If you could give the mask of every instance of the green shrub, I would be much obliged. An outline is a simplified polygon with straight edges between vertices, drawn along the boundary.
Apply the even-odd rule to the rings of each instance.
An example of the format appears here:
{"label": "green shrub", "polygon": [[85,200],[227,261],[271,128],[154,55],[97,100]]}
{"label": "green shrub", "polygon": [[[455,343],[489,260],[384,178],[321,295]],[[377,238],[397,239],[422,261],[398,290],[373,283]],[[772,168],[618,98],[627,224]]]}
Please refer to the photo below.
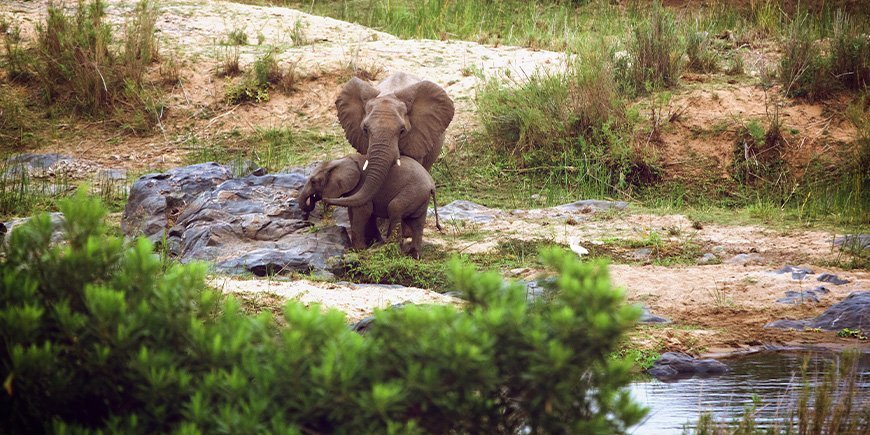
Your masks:
{"label": "green shrub", "polygon": [[702,31],[696,28],[691,28],[688,32],[686,38],[686,53],[688,57],[688,62],[687,67],[692,71],[703,73],[709,73],[718,71],[719,67],[717,60],[718,55],[711,46],[711,41],[708,32]]}
{"label": "green shrub", "polygon": [[505,79],[488,81],[478,92],[476,102],[484,133],[481,141],[501,153],[513,156],[525,170],[539,170],[543,173],[564,175],[567,182],[581,186],[587,195],[604,196],[637,183],[655,179],[655,157],[644,152],[633,143],[633,118],[627,115],[616,85],[608,52],[591,50],[578,55],[577,60],[566,73],[550,75],[537,74],[518,84]]}
{"label": "green shrub", "polygon": [[865,91],[870,80],[870,36],[868,32],[870,28],[866,21],[854,21],[842,11],[838,11],[833,24],[833,34],[831,40],[831,74],[838,79],[846,88]]}
{"label": "green shrub", "polygon": [[84,429],[109,432],[258,433],[421,433],[425,432],[504,433],[605,433],[624,432],[645,414],[623,389],[630,380],[631,362],[610,358],[621,336],[639,314],[636,308],[623,305],[622,293],[613,289],[604,264],[580,262],[573,253],[557,250],[543,252],[543,261],[558,274],[549,303],[527,304],[524,286],[504,283],[498,273],[478,273],[469,267],[455,262],[450,271],[456,285],[470,300],[461,310],[450,306],[410,306],[376,313],[375,321],[365,338],[349,331],[343,314],[288,302],[284,310],[285,326],[277,326],[269,313],[247,316],[233,298],[226,299],[204,287],[205,265],[175,265],[164,271],[149,242],[141,238],[128,245],[120,238],[106,234],[105,211],[97,201],[81,195],[60,205],[66,217],[66,244],[50,246],[51,224],[46,216],[38,216],[12,233],[0,263],[0,380],[0,418],[7,432],[70,432]]}
{"label": "green shrub", "polygon": [[642,18],[641,22],[633,29],[632,36],[627,45],[628,56],[622,59],[617,69],[624,90],[631,94],[643,94],[657,89],[675,86],[678,82],[682,69],[682,57],[685,51],[679,37],[679,31],[675,20],[671,13],[659,3],[655,2],[652,6],[652,10],[650,14]]}
{"label": "green shrub", "polygon": [[120,123],[137,131],[147,130],[157,122],[162,115],[162,104],[154,90],[147,90],[145,82],[147,69],[157,58],[157,45],[154,34],[158,11],[152,0],[140,0],[126,22],[120,44],[115,44],[111,25],[104,21],[106,4],[103,0],[80,1],[73,10],[50,2],[45,23],[37,25],[37,40],[29,66],[47,102],[65,105],[80,113],[113,117]]}

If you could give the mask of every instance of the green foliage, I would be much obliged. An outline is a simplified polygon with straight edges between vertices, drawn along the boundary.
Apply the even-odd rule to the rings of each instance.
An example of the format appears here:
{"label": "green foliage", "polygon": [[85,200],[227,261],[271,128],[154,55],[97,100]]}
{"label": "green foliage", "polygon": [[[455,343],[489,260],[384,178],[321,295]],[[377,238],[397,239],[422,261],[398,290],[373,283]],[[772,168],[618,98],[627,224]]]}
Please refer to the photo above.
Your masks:
{"label": "green foliage", "polygon": [[677,84],[683,67],[682,57],[685,52],[685,48],[679,38],[679,33],[676,21],[672,14],[658,2],[655,2],[649,15],[643,17],[638,25],[634,27],[631,38],[627,43],[628,56],[622,58],[617,66],[620,81],[625,91],[630,94],[644,94],[657,89],[673,87]]}
{"label": "green foliage", "polygon": [[16,27],[10,27],[5,39],[6,53],[4,65],[11,78],[21,81],[35,81],[45,101],[50,104],[69,108],[78,113],[109,118],[124,128],[136,132],[148,131],[163,115],[163,105],[158,91],[146,85],[146,69],[157,59],[158,51],[154,34],[158,11],[152,0],[140,0],[126,21],[120,41],[116,41],[111,24],[105,22],[106,3],[102,0],[79,1],[73,9],[49,2],[46,22],[37,24],[37,41],[33,47],[25,49]]}
{"label": "green foliage", "polygon": [[780,63],[779,76],[787,95],[794,97],[806,97],[812,100],[819,100],[830,96],[837,90],[843,88],[858,90],[865,90],[870,78],[870,40],[867,36],[867,21],[855,21],[841,11],[837,11],[832,26],[828,49],[823,49],[822,43],[817,38],[819,33],[807,28],[808,17],[804,14],[795,17],[789,27],[782,45],[783,55]]}
{"label": "green foliage", "polygon": [[630,362],[610,358],[619,339],[639,315],[637,308],[623,305],[623,295],[611,287],[605,264],[579,262],[572,253],[554,249],[543,252],[543,261],[557,274],[551,302],[528,305],[523,285],[505,284],[497,273],[478,273],[457,261],[449,266],[456,288],[468,295],[469,303],[461,309],[449,306],[410,306],[376,313],[375,322],[364,338],[348,330],[343,314],[289,302],[283,312],[286,327],[277,325],[268,312],[253,317],[242,312],[239,303],[204,288],[204,264],[174,265],[166,271],[144,238],[130,243],[106,234],[105,211],[97,201],[81,195],[60,205],[66,217],[66,244],[51,246],[49,218],[40,215],[13,232],[0,263],[0,372],[5,388],[0,394],[0,418],[9,432],[77,432],[90,429],[108,432],[269,433],[421,433],[425,432],[512,433],[527,429],[535,433],[619,433],[638,422],[644,414],[623,388],[630,382]]}
{"label": "green foliage", "polygon": [[512,155],[523,171],[535,171],[564,178],[566,182],[574,184],[589,196],[605,196],[636,184],[656,178],[655,157],[636,146],[632,139],[633,117],[626,114],[623,101],[616,88],[608,52],[591,47],[579,55],[567,73],[549,75],[535,74],[519,82],[509,78],[490,80],[477,92],[478,114],[484,129],[481,142],[499,152]]}
{"label": "green foliage", "polygon": [[688,57],[688,62],[687,67],[692,71],[704,73],[716,72],[719,68],[717,60],[718,54],[713,50],[710,36],[708,32],[699,30],[698,28],[690,28],[686,37],[686,53]]}
{"label": "green foliage", "polygon": [[227,34],[225,39],[221,42],[225,45],[233,45],[237,46],[242,45],[248,45],[248,37],[246,32],[244,28],[232,28]]}
{"label": "green foliage", "polygon": [[860,329],[854,330],[848,328],[844,328],[837,332],[837,337],[852,338],[856,338],[860,340],[867,340],[867,336]]}
{"label": "green foliage", "polygon": [[[291,63],[286,71],[277,62],[275,48],[269,48],[264,54],[255,60],[251,72],[239,82],[228,87],[226,94],[226,101],[232,104],[237,104],[246,102],[259,103],[269,100],[269,89],[274,87],[288,93],[295,90],[297,84],[296,63]],[[236,51],[235,60],[228,60],[224,68],[224,75],[230,75],[229,71],[238,71],[238,54]]]}
{"label": "green foliage", "polygon": [[349,254],[344,257],[339,275],[346,279],[356,282],[383,284],[393,284],[430,289],[443,290],[447,284],[447,258],[442,252],[434,252],[424,249],[421,260],[416,260],[401,252],[396,243],[388,243],[382,246],[368,249],[364,251]]}

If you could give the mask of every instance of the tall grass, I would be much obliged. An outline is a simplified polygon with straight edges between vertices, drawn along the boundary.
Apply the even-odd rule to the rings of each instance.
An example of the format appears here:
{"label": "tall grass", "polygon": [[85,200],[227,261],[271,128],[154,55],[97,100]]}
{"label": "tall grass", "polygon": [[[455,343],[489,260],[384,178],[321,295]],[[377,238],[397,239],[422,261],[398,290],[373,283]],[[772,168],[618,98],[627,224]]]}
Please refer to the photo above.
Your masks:
{"label": "tall grass", "polygon": [[640,152],[633,140],[632,118],[627,116],[613,74],[608,50],[590,49],[579,56],[566,72],[551,75],[540,73],[520,80],[508,78],[494,79],[485,83],[477,94],[478,113],[484,130],[482,141],[498,152],[512,156],[522,172],[538,172],[553,182],[563,181],[577,186],[589,196],[603,196],[625,189],[654,175],[654,157]]}
{"label": "tall grass", "polygon": [[157,90],[146,88],[146,75],[148,68],[158,57],[155,28],[158,11],[153,0],[140,0],[129,14],[119,41],[115,40],[112,27],[106,20],[106,3],[102,0],[80,1],[75,8],[70,9],[55,3],[49,3],[46,21],[37,25],[37,40],[27,67],[39,85],[42,95],[49,104],[69,107],[77,113],[114,118],[121,126],[137,132],[147,130],[158,121],[164,109]]}
{"label": "tall grass", "polygon": [[680,31],[676,19],[666,8],[655,2],[650,13],[635,26],[628,41],[627,48],[628,56],[622,57],[619,66],[620,77],[627,92],[631,94],[643,94],[661,88],[676,86],[682,71],[683,65],[682,57],[685,52],[685,48],[680,38]]}

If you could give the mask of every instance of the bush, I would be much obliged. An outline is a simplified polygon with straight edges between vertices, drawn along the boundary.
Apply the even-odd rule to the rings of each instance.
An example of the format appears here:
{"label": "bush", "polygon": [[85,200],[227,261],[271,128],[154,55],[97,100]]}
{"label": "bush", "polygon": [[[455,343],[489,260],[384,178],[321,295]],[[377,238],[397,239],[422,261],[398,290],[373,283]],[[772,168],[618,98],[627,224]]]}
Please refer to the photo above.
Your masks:
{"label": "bush", "polygon": [[652,13],[643,19],[633,30],[632,36],[627,45],[628,56],[623,58],[617,70],[620,74],[619,78],[625,91],[631,94],[643,94],[661,88],[671,87],[676,85],[681,74],[684,49],[679,39],[679,34],[675,19],[666,9],[657,2],[652,7]]}
{"label": "bush", "polygon": [[175,265],[161,273],[161,261],[144,238],[125,246],[124,240],[108,234],[103,222],[105,211],[97,201],[81,195],[60,205],[66,217],[66,244],[50,246],[51,222],[40,215],[12,233],[0,265],[0,371],[5,387],[0,394],[0,418],[8,432],[68,432],[82,429],[112,432],[254,433],[269,432],[408,433],[439,432],[492,433],[542,432],[597,433],[626,432],[645,412],[631,401],[626,390],[631,363],[610,357],[619,339],[638,315],[637,309],[622,305],[622,294],[611,287],[604,264],[580,262],[573,253],[557,250],[543,252],[544,261],[558,273],[550,303],[527,304],[524,286],[504,283],[496,273],[478,273],[456,262],[452,267],[453,280],[469,301],[462,311],[452,306],[414,307],[380,311],[365,338],[350,331],[342,314],[288,301],[283,313],[288,326],[277,326],[268,312],[253,317],[242,313],[237,302],[204,288],[205,265]]}
{"label": "bush", "polygon": [[806,97],[812,100],[820,100],[828,97],[836,91],[843,88],[858,90],[864,90],[870,78],[870,39],[866,32],[867,26],[862,22],[856,23],[839,10],[834,18],[832,36],[829,42],[829,49],[823,50],[822,43],[814,38],[814,32],[807,28],[807,16],[796,17],[790,25],[782,45],[783,52],[779,72],[781,82],[789,97]]}
{"label": "bush", "polygon": [[710,33],[696,29],[689,29],[686,39],[687,40],[686,53],[689,60],[687,65],[690,70],[702,73],[709,73],[718,71],[719,67],[717,60],[717,53],[712,49],[709,34]]}
{"label": "bush", "polygon": [[484,142],[501,153],[512,155],[528,170],[537,169],[551,173],[562,171],[591,195],[606,195],[635,183],[650,180],[642,174],[654,173],[654,157],[645,154],[635,147],[632,139],[633,119],[626,116],[623,100],[618,93],[608,52],[584,52],[566,73],[553,75],[533,75],[525,82],[509,88],[507,80],[490,80],[477,93],[478,112],[484,129]]}
{"label": "bush", "polygon": [[[268,101],[269,97],[268,92],[270,88],[275,87],[286,93],[290,93],[296,90],[297,82],[296,63],[291,63],[285,71],[277,62],[275,49],[271,48],[264,54],[255,60],[252,71],[239,82],[229,87],[225,99],[232,104],[248,102],[258,103]],[[238,59],[236,56],[235,69],[238,70]]]}
{"label": "bush", "polygon": [[148,66],[157,59],[157,45],[154,34],[158,9],[151,0],[140,0],[126,23],[120,50],[114,50],[112,26],[104,21],[106,4],[101,0],[92,0],[87,3],[81,0],[73,11],[50,2],[46,22],[37,26],[38,39],[27,67],[39,84],[43,95],[49,103],[67,105],[77,112],[93,115],[113,115],[120,123],[139,131],[149,129],[162,115],[162,106],[157,95],[145,89],[144,81]]}

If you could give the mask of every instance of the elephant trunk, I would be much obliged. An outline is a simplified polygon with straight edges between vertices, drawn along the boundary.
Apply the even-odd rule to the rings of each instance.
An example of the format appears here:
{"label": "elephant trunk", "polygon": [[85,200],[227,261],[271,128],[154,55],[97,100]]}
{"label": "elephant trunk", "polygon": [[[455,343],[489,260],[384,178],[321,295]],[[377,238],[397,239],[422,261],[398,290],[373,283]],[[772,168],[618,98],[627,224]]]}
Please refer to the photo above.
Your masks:
{"label": "elephant trunk", "polygon": [[363,183],[359,190],[350,196],[341,198],[326,198],[324,199],[328,204],[346,207],[358,207],[371,201],[374,196],[380,189],[393,164],[398,160],[398,153],[394,153],[389,150],[382,147],[372,147],[369,151],[367,159],[368,163],[363,173],[364,178]]}
{"label": "elephant trunk", "polygon": [[308,184],[306,184],[297,196],[297,201],[298,205],[306,214],[312,211],[315,207],[317,200],[319,199],[317,194],[313,192],[311,186]]}

